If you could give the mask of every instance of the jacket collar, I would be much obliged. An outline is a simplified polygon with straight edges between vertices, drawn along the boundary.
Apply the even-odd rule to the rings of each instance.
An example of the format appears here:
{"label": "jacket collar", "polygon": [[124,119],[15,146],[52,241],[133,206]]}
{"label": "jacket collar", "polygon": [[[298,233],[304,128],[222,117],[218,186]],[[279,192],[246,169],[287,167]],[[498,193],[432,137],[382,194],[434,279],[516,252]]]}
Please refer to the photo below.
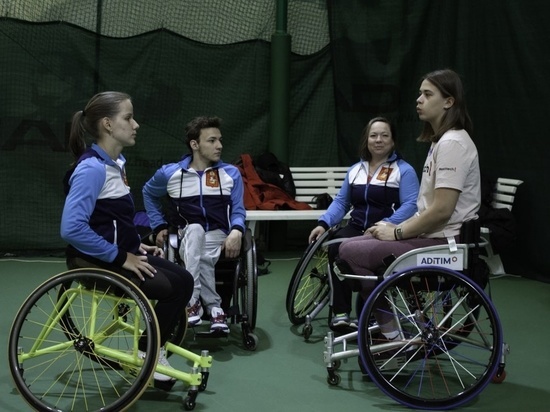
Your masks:
{"label": "jacket collar", "polygon": [[[193,159],[191,154],[187,154],[182,157],[182,158],[178,163],[183,170],[189,170],[190,164],[192,160]],[[220,159],[219,161],[213,164],[210,168],[215,169],[221,167],[221,166],[223,162]]]}
{"label": "jacket collar", "polygon": [[125,165],[126,161],[125,157],[121,154],[120,153],[116,162],[110,158],[110,157],[100,146],[95,143],[93,143],[91,147],[92,151],[93,149],[105,163],[113,165],[117,165],[118,167],[122,167]]}

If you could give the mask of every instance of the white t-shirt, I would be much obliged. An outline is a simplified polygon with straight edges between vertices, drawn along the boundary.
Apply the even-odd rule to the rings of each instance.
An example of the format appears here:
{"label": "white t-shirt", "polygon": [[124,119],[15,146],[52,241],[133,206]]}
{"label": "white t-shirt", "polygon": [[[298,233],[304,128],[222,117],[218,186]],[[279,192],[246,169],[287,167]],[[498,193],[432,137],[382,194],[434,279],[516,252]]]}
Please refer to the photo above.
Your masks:
{"label": "white t-shirt", "polygon": [[432,232],[423,234],[422,237],[434,238],[455,236],[459,234],[462,223],[469,220],[477,218],[477,212],[480,206],[481,194],[480,174],[478,154],[475,144],[465,130],[448,130],[437,143],[432,143],[424,165],[417,205],[419,214],[427,209],[433,202],[435,188],[448,188],[460,191],[457,203],[448,223]]}

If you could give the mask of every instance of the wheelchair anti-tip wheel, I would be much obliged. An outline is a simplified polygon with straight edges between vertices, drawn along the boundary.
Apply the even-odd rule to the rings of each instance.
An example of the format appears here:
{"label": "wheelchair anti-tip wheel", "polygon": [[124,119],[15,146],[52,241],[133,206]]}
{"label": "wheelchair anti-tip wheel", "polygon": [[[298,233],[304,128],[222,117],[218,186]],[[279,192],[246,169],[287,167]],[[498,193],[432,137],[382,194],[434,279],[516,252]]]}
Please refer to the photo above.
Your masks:
{"label": "wheelchair anti-tip wheel", "polygon": [[[395,400],[411,408],[437,410],[456,408],[470,401],[480,393],[493,378],[499,364],[503,345],[501,326],[496,310],[483,290],[463,274],[439,267],[418,267],[401,272],[386,279],[374,290],[365,304],[360,318],[358,335],[361,360],[370,378],[382,391]],[[386,339],[377,326],[372,324],[373,317],[380,323],[387,323],[389,319],[396,319],[402,334],[393,340]]]}
{"label": "wheelchair anti-tip wheel", "polygon": [[[140,397],[150,381],[158,360],[159,338],[158,324],[150,302],[134,284],[118,274],[98,269],[76,269],[59,274],[40,285],[25,301],[16,316],[9,335],[8,354],[10,371],[18,390],[31,407],[40,411],[68,411],[72,410],[93,411],[120,411],[130,406]],[[137,342],[143,335],[145,354],[143,358],[138,357]]]}
{"label": "wheelchair anti-tip wheel", "polygon": [[[297,265],[290,282],[286,298],[286,304],[288,317],[291,323],[295,325],[301,325],[306,321],[306,317],[310,314],[323,302],[329,303],[327,298],[330,292],[330,288],[328,260],[327,250],[322,246],[332,233],[329,229],[314,242],[310,243]],[[311,330],[308,328],[307,333],[310,334]]]}

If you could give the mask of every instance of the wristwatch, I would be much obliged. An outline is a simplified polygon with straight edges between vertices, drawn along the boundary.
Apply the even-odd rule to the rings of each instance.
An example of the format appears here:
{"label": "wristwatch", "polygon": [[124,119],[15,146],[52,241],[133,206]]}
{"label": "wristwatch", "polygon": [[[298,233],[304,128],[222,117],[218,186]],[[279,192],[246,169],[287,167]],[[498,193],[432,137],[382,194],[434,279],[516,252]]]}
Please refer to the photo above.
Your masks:
{"label": "wristwatch", "polygon": [[398,240],[402,240],[403,238],[403,230],[401,226],[397,226],[395,230],[395,236]]}

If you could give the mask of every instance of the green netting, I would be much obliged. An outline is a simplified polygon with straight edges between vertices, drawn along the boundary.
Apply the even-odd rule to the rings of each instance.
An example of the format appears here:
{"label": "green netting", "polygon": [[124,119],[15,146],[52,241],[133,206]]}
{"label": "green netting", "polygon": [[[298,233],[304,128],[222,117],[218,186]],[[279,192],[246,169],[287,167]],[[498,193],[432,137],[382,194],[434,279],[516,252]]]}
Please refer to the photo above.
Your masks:
{"label": "green netting", "polygon": [[[0,171],[1,200],[0,227],[0,252],[20,250],[55,249],[64,247],[59,235],[59,222],[63,201],[61,180],[72,159],[66,149],[69,122],[73,113],[83,107],[91,96],[100,90],[122,90],[133,96],[136,119],[140,125],[136,146],[123,152],[128,160],[128,175],[137,206],[141,207],[141,187],[161,164],[178,159],[186,150],[183,141],[183,129],[188,120],[197,115],[216,115],[224,119],[224,160],[232,162],[242,153],[258,154],[268,148],[270,101],[270,37],[275,29],[275,7],[272,1],[166,1],[160,2],[114,1],[95,2],[74,0],[30,2],[21,0],[1,3],[0,50],[4,62],[0,68]],[[288,147],[289,163],[305,166],[338,164],[331,61],[328,45],[328,26],[324,1],[298,1],[289,3],[288,31],[292,35],[290,128]]]}
{"label": "green netting", "polygon": [[[115,0],[104,1],[74,0],[55,1],[0,0],[0,185],[0,250],[51,249],[63,246],[58,236],[59,216],[63,201],[60,180],[70,160],[65,143],[69,118],[97,91],[111,89],[126,91],[133,96],[137,120],[141,124],[136,147],[126,151],[129,175],[138,208],[141,204],[141,186],[159,165],[183,154],[182,134],[185,123],[195,115],[214,114],[224,118],[224,160],[233,162],[241,152],[258,153],[268,148],[270,101],[270,39],[276,27],[276,0],[167,0],[163,1]],[[522,2],[491,0],[474,2],[414,0],[288,0],[288,32],[292,37],[290,112],[288,150],[289,164],[300,166],[347,165],[356,160],[356,147],[361,129],[372,116],[382,114],[396,119],[402,153],[419,171],[427,149],[413,140],[421,127],[413,108],[420,76],[434,68],[452,67],[463,75],[483,170],[493,175],[524,179],[514,209],[519,218],[518,273],[524,273],[529,265],[548,272],[549,263],[541,237],[550,230],[546,210],[550,194],[539,188],[550,176],[543,158],[547,133],[545,129],[547,85],[549,28],[544,19],[550,9],[547,0]]]}
{"label": "green netting", "polygon": [[545,127],[548,110],[546,99],[550,91],[547,80],[550,64],[548,49],[550,30],[545,18],[550,11],[550,2],[544,0],[518,1],[487,0],[481,1],[430,1],[426,0],[342,1],[329,1],[329,15],[335,88],[338,134],[344,158],[352,158],[357,150],[354,142],[348,137],[359,132],[371,117],[382,114],[395,120],[401,149],[406,159],[420,172],[428,147],[415,141],[422,126],[415,109],[420,77],[433,70],[449,67],[460,73],[465,85],[469,111],[474,124],[473,138],[478,148],[482,172],[491,178],[506,177],[520,179],[525,182],[519,189],[513,211],[517,219],[518,241],[514,248],[503,254],[506,269],[513,274],[542,273],[549,280],[550,261],[544,240],[550,230],[548,215],[549,191],[540,189],[550,178],[549,169],[543,160],[547,155],[548,132]]}
{"label": "green netting", "polygon": [[[36,1],[14,0],[4,0],[0,5],[0,16],[32,22],[66,22],[109,37],[125,38],[160,29],[168,30],[187,38],[202,43],[222,45],[257,39],[269,41],[276,28],[276,1],[256,0],[172,0],[154,1],[114,0],[93,1],[87,0],[46,0]],[[288,1],[288,12],[287,31],[292,37],[292,51],[297,54],[306,55],[315,53],[327,46],[329,42],[327,11],[324,0],[311,0],[309,1]]]}

